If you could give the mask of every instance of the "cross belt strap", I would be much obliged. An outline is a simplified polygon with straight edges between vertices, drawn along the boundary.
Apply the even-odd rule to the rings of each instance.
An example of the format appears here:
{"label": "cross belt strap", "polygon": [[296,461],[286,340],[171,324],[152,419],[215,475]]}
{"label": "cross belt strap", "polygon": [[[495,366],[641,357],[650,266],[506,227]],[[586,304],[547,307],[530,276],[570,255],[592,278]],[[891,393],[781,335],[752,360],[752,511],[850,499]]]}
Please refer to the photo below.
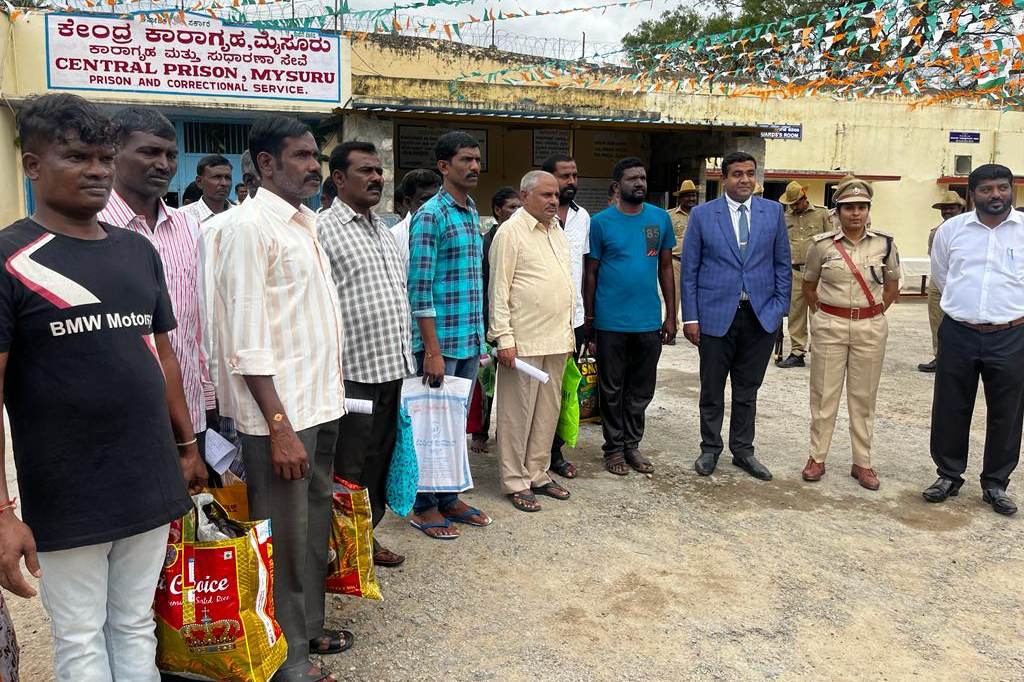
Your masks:
{"label": "cross belt strap", "polygon": [[866,297],[870,307],[876,307],[876,302],[859,270],[853,262],[845,248],[840,241],[835,241],[834,244],[842,257],[852,272]]}

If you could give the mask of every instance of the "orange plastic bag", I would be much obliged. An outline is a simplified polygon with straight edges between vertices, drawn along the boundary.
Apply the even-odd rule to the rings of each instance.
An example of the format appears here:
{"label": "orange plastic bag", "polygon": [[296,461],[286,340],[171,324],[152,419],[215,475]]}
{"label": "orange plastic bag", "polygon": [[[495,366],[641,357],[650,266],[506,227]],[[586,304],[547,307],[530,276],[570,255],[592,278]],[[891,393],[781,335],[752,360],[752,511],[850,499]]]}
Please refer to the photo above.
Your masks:
{"label": "orange plastic bag", "polygon": [[223,508],[229,518],[238,521],[249,521],[249,511],[247,493],[247,487],[244,483],[216,488],[209,488],[205,489]]}
{"label": "orange plastic bag", "polygon": [[328,574],[326,584],[326,593],[343,594],[377,600],[383,600],[375,575],[373,560],[372,513],[367,489],[335,477],[332,505],[333,519],[330,541]]}
{"label": "orange plastic bag", "polygon": [[164,566],[158,583],[154,607],[157,625],[157,666],[164,671],[204,679],[243,682],[267,682],[285,660],[287,645],[274,615],[271,529],[268,521],[240,522],[246,533],[243,537],[210,542],[196,541],[196,515],[194,511],[171,525]]}

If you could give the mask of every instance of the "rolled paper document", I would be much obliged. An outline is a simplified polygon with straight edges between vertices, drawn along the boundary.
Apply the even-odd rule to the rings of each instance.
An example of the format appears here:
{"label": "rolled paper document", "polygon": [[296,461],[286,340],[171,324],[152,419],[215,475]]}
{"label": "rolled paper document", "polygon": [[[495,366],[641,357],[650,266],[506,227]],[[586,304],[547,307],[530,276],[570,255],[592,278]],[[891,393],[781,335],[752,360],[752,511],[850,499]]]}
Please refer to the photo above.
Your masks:
{"label": "rolled paper document", "polygon": [[[528,375],[543,383],[547,384],[550,378],[547,373],[518,358],[515,361],[515,369]],[[481,357],[481,366],[487,366],[496,356],[497,350],[492,348],[492,356],[485,361],[484,357]]]}
{"label": "rolled paper document", "polygon": [[373,414],[373,402],[370,400],[346,398],[345,401],[345,408],[347,413],[369,414]]}
{"label": "rolled paper document", "polygon": [[532,377],[545,384],[549,382],[549,374],[518,358],[515,361],[515,368],[519,371]]}

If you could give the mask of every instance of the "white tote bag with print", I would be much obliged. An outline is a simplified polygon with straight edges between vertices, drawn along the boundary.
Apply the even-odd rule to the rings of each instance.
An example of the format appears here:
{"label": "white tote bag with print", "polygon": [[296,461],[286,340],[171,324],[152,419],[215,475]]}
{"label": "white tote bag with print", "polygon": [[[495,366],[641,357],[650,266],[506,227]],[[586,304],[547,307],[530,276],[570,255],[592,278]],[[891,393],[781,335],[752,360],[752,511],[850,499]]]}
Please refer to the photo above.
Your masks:
{"label": "white tote bag with print", "polygon": [[432,388],[419,377],[411,377],[404,380],[402,390],[402,405],[410,419],[419,470],[419,492],[461,492],[473,487],[466,440],[466,425],[469,401],[473,385],[472,380],[447,375],[439,388]]}

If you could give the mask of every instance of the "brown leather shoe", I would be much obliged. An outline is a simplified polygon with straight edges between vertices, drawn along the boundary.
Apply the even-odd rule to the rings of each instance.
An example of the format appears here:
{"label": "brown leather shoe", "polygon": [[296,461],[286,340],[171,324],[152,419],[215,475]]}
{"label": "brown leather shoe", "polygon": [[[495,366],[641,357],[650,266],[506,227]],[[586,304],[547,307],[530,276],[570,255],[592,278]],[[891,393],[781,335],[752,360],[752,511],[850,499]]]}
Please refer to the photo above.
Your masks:
{"label": "brown leather shoe", "polygon": [[824,474],[826,466],[824,462],[820,463],[815,462],[813,458],[809,458],[807,463],[802,473],[803,480],[811,482],[819,481]]}
{"label": "brown leather shoe", "polygon": [[878,490],[880,486],[879,480],[873,469],[869,468],[863,468],[853,464],[851,471],[851,477],[856,478],[861,486],[870,490]]}

